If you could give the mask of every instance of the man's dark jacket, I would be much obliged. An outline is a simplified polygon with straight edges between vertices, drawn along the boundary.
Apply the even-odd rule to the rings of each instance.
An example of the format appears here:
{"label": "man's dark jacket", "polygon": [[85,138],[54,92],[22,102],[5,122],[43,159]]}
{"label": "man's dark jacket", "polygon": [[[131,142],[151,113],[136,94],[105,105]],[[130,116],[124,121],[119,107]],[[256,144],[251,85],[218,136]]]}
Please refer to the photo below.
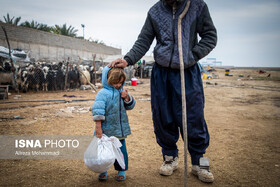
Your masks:
{"label": "man's dark jacket", "polygon": [[[145,23],[137,40],[131,50],[126,54],[124,58],[128,63],[130,65],[134,64],[146,54],[155,37],[157,42],[154,51],[154,57],[157,64],[164,67],[168,67],[174,69],[180,69],[178,46],[178,17],[183,11],[187,3],[187,0],[177,0],[176,6],[173,7],[168,5],[164,0],[161,0],[151,7],[148,13]],[[187,68],[193,65],[199,60],[207,55],[216,46],[217,40],[217,35],[215,27],[210,16],[208,8],[206,4],[203,0],[190,0],[190,6],[188,12],[182,20],[182,34],[183,56],[185,68]],[[198,41],[197,35],[198,33],[201,39]]]}

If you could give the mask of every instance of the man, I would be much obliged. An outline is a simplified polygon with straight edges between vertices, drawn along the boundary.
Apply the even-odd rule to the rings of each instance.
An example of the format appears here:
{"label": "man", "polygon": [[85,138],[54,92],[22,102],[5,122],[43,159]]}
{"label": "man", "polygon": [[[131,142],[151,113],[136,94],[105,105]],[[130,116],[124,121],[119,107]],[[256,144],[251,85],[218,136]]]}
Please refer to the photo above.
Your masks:
{"label": "man", "polygon": [[[124,59],[118,59],[110,63],[109,66],[124,67],[135,64],[149,49],[155,37],[157,41],[154,51],[155,64],[153,67],[151,79],[151,103],[153,116],[154,130],[158,144],[162,147],[163,160],[164,160],[159,172],[163,175],[171,175],[178,165],[178,154],[177,143],[179,136],[179,129],[183,138],[180,74],[180,67],[178,47],[178,31],[177,27],[179,14],[180,15],[187,5],[188,0],[159,0],[149,11],[145,23],[137,40],[131,50],[125,55]],[[186,103],[187,107],[188,137],[188,149],[191,156],[192,166],[192,173],[197,176],[202,182],[214,182],[213,174],[208,170],[199,167],[199,161],[209,145],[209,136],[207,126],[204,117],[204,99],[203,86],[197,61],[209,54],[216,45],[217,39],[216,30],[214,26],[206,3],[202,0],[191,0],[188,11],[182,20],[182,35],[183,54],[185,81]],[[198,43],[197,34],[201,38]]]}

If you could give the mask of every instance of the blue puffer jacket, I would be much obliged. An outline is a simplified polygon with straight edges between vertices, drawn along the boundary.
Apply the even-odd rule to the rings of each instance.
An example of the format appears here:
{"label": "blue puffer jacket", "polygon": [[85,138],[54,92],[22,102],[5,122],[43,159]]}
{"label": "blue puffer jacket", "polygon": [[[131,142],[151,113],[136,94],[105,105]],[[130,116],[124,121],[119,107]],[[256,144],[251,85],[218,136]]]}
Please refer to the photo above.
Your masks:
{"label": "blue puffer jacket", "polygon": [[124,83],[121,88],[118,90],[112,86],[107,83],[107,74],[111,68],[106,66],[103,70],[102,75],[102,81],[103,87],[98,93],[95,99],[95,101],[92,107],[93,120],[95,121],[102,120],[102,128],[103,134],[109,136],[124,137],[132,133],[129,126],[128,117],[125,110],[130,110],[134,108],[135,104],[135,101],[131,95],[130,100],[127,104],[121,97],[121,93]]}
{"label": "blue puffer jacket", "polygon": [[[131,50],[126,54],[124,58],[128,63],[130,65],[135,64],[149,49],[155,37],[157,42],[154,51],[154,56],[156,63],[163,67],[175,69],[180,69],[178,46],[178,18],[186,6],[188,0],[177,0],[176,6],[172,7],[165,2],[165,0],[159,0],[149,11],[145,23],[137,40]],[[202,0],[190,0],[190,6],[187,13],[182,20],[182,32],[183,58],[185,68],[192,66],[199,60],[204,57],[216,46],[217,40],[217,34],[216,29],[213,23],[206,3]],[[199,35],[201,39],[198,41],[197,35]]]}

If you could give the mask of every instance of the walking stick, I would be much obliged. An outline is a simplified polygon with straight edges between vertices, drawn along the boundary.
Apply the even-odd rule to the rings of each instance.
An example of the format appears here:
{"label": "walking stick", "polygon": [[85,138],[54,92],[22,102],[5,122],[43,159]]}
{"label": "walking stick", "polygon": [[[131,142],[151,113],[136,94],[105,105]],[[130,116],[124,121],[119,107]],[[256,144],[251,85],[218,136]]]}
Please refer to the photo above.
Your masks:
{"label": "walking stick", "polygon": [[187,114],[186,101],[185,86],[184,67],[183,57],[182,42],[182,34],[181,23],[182,19],[186,14],[189,8],[190,2],[190,0],[189,0],[186,5],[183,12],[180,15],[178,19],[178,42],[179,54],[180,68],[181,86],[182,104],[182,119],[184,135],[184,162],[185,166],[184,171],[184,186],[186,187],[187,185],[188,178],[187,175],[188,175],[187,170],[187,158],[188,150],[187,123]]}
{"label": "walking stick", "polygon": [[12,67],[13,79],[13,87],[17,93],[18,92],[19,92],[17,85],[17,79],[16,75],[17,76],[16,72],[17,70],[14,65],[15,62],[12,57],[11,53],[11,49],[8,36],[5,28],[2,26],[2,29],[5,35],[7,42],[9,50],[9,54],[10,62]]}
{"label": "walking stick", "polygon": [[95,88],[95,84],[94,86],[90,81],[91,80],[88,80],[84,73],[81,71],[79,67],[82,60],[80,57],[81,56],[77,56],[79,57],[79,60],[77,68],[80,73],[84,76],[87,82],[92,88],[94,91],[97,91],[96,86]]}
{"label": "walking stick", "polygon": [[67,87],[68,76],[68,72],[69,66],[68,68],[69,62],[69,58],[70,60],[69,56],[68,59],[66,63],[66,70],[64,84],[65,82],[64,89],[65,91]]}

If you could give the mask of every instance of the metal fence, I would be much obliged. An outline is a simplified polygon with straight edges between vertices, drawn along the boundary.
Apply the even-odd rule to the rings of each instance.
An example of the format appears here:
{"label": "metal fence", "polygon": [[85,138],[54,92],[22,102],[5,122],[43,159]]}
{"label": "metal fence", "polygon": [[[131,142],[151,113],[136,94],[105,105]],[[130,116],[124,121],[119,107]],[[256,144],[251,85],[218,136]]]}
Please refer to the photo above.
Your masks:
{"label": "metal fence", "polygon": [[[78,62],[58,62],[60,63],[52,62],[54,63],[46,62],[18,62],[13,66],[9,59],[0,59],[0,85],[10,85],[10,88],[16,91],[23,92],[36,91],[34,92],[43,91],[57,91],[69,89],[79,89],[83,85],[88,85],[87,79],[92,84],[100,83],[101,81],[103,67],[107,64],[97,61],[95,64],[96,68],[91,64],[87,62],[79,64],[78,66]],[[128,67],[124,69],[126,73],[127,77],[127,81],[130,81],[132,77],[147,78],[151,76],[152,66],[138,65],[137,63],[136,65]]]}

